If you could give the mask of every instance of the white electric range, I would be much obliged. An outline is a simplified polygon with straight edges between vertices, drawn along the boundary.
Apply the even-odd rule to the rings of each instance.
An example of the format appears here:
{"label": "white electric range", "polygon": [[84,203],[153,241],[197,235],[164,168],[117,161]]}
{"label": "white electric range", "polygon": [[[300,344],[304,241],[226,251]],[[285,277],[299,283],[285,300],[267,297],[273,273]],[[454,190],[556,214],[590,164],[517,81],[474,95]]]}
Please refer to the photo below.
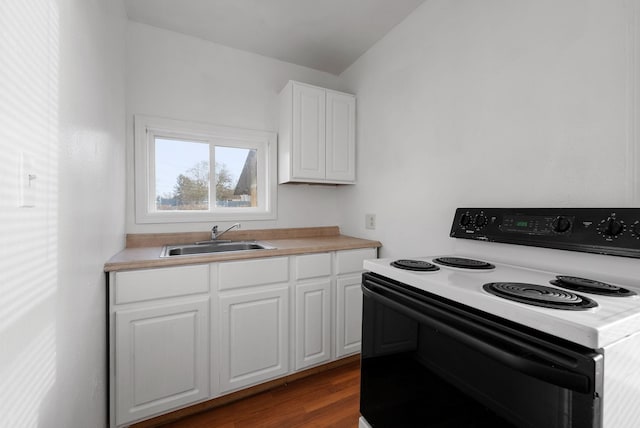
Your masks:
{"label": "white electric range", "polygon": [[[640,426],[640,209],[548,209],[464,208],[456,211],[450,235],[457,239],[455,253],[365,261],[363,331],[361,426],[384,426],[488,426],[628,428]],[[472,409],[475,420],[488,419],[478,425],[454,417],[455,410],[439,412],[450,402],[459,402]],[[407,388],[395,384],[403,376],[422,380]],[[540,403],[529,404],[525,396],[544,397],[545,411],[539,411]],[[450,390],[445,399],[423,384],[433,384],[435,389]],[[423,413],[432,407],[436,422],[430,425]],[[399,393],[380,399],[397,388],[413,391],[408,396]],[[393,369],[398,366],[413,367],[409,374]],[[401,420],[388,417],[390,411],[404,415]]]}

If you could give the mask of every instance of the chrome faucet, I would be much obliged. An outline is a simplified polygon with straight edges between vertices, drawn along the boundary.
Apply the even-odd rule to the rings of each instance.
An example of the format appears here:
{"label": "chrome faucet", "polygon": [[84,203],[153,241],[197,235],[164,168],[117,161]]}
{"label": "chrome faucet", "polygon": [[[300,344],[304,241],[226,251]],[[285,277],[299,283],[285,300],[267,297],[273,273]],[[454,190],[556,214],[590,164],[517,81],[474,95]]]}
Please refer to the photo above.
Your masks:
{"label": "chrome faucet", "polygon": [[211,240],[213,241],[217,240],[224,234],[228,232],[234,228],[240,229],[241,227],[240,223],[235,223],[227,229],[220,233],[218,233],[218,226],[214,225],[211,230]]}

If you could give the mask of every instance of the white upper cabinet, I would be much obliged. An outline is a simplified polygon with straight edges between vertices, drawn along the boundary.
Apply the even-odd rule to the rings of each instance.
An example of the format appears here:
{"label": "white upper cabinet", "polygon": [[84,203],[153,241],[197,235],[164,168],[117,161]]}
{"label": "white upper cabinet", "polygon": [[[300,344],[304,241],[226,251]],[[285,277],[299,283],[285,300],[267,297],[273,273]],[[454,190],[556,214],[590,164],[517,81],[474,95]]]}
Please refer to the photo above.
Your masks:
{"label": "white upper cabinet", "polygon": [[291,167],[293,177],[323,180],[325,176],[326,125],[325,111],[326,107],[325,93],[324,89],[294,84],[292,88],[293,92],[292,129],[291,154],[292,158]]}
{"label": "white upper cabinet", "polygon": [[355,97],[352,95],[331,91],[326,91],[326,180],[338,182],[355,182]]}
{"label": "white upper cabinet", "polygon": [[293,81],[289,81],[280,94],[279,159],[279,183],[294,182],[349,184],[355,182],[355,96]]}

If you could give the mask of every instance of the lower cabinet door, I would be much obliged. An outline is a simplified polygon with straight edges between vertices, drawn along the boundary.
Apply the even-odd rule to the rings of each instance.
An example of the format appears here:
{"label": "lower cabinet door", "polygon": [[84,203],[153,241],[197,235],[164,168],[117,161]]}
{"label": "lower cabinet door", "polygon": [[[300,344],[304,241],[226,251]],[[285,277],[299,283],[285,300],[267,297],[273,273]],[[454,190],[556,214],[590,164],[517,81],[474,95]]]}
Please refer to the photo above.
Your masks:
{"label": "lower cabinet door", "polygon": [[295,369],[298,370],[330,360],[331,356],[330,344],[331,330],[330,318],[331,314],[330,301],[331,279],[327,279],[301,284],[296,284],[295,289]]}
{"label": "lower cabinet door", "polygon": [[345,277],[338,277],[337,282],[336,305],[336,357],[340,357],[359,352],[361,348],[362,302],[361,279],[360,275]]}
{"label": "lower cabinet door", "polygon": [[208,359],[209,337],[209,296],[173,303],[142,308],[117,310],[115,314],[115,378],[116,424],[120,425],[193,403],[209,397],[209,363]]}
{"label": "lower cabinet door", "polygon": [[223,393],[255,384],[284,375],[288,372],[289,332],[288,328],[289,306],[288,300],[289,286],[285,286],[254,291],[221,293],[219,298],[220,330],[220,386]]}

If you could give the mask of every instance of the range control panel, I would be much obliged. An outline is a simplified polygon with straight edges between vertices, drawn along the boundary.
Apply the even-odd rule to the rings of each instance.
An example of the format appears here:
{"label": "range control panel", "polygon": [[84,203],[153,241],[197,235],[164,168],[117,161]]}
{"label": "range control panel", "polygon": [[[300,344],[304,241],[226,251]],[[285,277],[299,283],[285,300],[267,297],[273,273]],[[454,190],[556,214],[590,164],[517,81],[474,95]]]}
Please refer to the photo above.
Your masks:
{"label": "range control panel", "polygon": [[450,235],[453,237],[561,249],[640,258],[640,208],[457,208]]}

